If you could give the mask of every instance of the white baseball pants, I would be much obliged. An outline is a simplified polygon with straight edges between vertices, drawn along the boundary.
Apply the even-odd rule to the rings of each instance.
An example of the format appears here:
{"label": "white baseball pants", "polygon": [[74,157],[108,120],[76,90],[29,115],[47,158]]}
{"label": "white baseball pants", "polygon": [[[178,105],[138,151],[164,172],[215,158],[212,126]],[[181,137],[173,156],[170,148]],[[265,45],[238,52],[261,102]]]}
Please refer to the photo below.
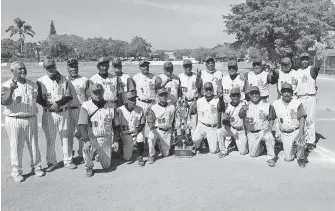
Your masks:
{"label": "white baseball pants", "polygon": [[148,136],[149,151],[149,155],[150,157],[155,155],[155,146],[157,142],[160,151],[163,156],[166,157],[169,155],[170,148],[171,144],[172,130],[164,131],[157,129],[153,131],[149,131]]}
{"label": "white baseball pants", "polygon": [[197,149],[198,147],[199,149],[202,140],[205,138],[207,138],[208,143],[209,147],[209,151],[212,153],[217,153],[218,147],[218,143],[221,138],[222,140],[222,130],[219,129],[215,127],[208,127],[203,124],[200,122],[198,122],[197,126],[194,132],[193,141]]}
{"label": "white baseball pants", "polygon": [[251,157],[255,157],[260,155],[263,153],[263,149],[261,147],[261,141],[264,141],[266,145],[267,151],[267,153],[270,158],[274,158],[275,156],[274,147],[275,149],[275,140],[271,132],[264,133],[264,130],[259,132],[254,133],[248,132],[247,135],[249,147],[249,153]]}
{"label": "white baseball pants", "polygon": [[315,126],[316,110],[316,96],[300,96],[299,99],[301,102],[304,108],[307,115],[306,120],[306,128],[307,132],[306,136],[307,143],[314,144],[316,140],[316,136],[315,132],[316,132]]}
{"label": "white baseball pants", "polygon": [[[69,109],[69,131],[68,138],[71,145],[72,150],[73,148],[74,140],[74,136],[75,132],[78,130],[78,123],[80,108],[76,108],[78,109]],[[79,145],[78,154],[81,158],[83,156],[83,152],[82,151],[84,142],[80,141],[79,140]]]}

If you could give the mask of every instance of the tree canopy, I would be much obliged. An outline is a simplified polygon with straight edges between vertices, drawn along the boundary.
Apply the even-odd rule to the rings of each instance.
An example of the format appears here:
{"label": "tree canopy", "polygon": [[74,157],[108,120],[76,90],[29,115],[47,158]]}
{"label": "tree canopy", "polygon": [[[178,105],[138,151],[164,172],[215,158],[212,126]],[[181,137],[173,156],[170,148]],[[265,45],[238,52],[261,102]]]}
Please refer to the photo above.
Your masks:
{"label": "tree canopy", "polygon": [[54,24],[53,20],[52,22],[51,20],[50,27],[50,31],[49,36],[56,35],[57,34],[56,31]]}

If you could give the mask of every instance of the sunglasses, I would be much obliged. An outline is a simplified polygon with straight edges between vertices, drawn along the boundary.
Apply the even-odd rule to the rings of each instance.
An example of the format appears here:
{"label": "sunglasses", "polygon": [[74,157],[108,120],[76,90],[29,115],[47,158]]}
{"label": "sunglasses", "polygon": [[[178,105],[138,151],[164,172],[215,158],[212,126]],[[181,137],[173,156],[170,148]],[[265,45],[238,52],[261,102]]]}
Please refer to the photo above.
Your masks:
{"label": "sunglasses", "polygon": [[260,95],[260,92],[256,91],[252,91],[254,92],[250,92],[249,95]]}
{"label": "sunglasses", "polygon": [[168,93],[162,93],[158,95],[161,97],[168,96]]}

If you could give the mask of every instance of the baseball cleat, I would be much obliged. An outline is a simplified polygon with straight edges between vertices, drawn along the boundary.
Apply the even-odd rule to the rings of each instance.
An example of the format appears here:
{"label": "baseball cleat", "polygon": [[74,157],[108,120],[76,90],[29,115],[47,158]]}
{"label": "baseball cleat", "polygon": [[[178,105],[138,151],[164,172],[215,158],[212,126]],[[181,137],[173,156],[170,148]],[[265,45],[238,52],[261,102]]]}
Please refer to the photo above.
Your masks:
{"label": "baseball cleat", "polygon": [[47,167],[46,172],[51,172],[57,169],[58,168],[57,164],[48,164],[48,169]]}
{"label": "baseball cleat", "polygon": [[274,159],[271,159],[267,161],[269,166],[271,167],[275,167],[275,163]]}
{"label": "baseball cleat", "polygon": [[229,153],[226,151],[220,151],[218,155],[219,158],[222,158],[228,156]]}
{"label": "baseball cleat", "polygon": [[299,166],[299,167],[304,168],[305,168],[305,163],[306,165],[305,160],[306,159],[298,159],[297,162]]}
{"label": "baseball cleat", "polygon": [[149,164],[153,164],[155,161],[155,156],[151,156],[150,158],[149,156],[148,162]]}
{"label": "baseball cleat", "polygon": [[85,171],[85,176],[88,178],[93,176],[93,169],[91,168],[87,168]]}
{"label": "baseball cleat", "polygon": [[16,182],[20,182],[24,181],[24,177],[23,176],[19,174],[20,175],[14,176],[13,175],[13,180]]}
{"label": "baseball cleat", "polygon": [[65,164],[65,167],[69,169],[76,169],[77,167],[75,164],[71,162],[72,163]]}
{"label": "baseball cleat", "polygon": [[45,172],[40,169],[35,169],[34,171],[33,169],[35,176],[40,177],[45,176]]}
{"label": "baseball cleat", "polygon": [[84,164],[85,162],[83,158],[83,156],[79,156],[78,159],[79,160],[79,164]]}
{"label": "baseball cleat", "polygon": [[139,156],[137,160],[138,160],[138,164],[140,167],[144,166],[144,164],[143,157],[141,156]]}

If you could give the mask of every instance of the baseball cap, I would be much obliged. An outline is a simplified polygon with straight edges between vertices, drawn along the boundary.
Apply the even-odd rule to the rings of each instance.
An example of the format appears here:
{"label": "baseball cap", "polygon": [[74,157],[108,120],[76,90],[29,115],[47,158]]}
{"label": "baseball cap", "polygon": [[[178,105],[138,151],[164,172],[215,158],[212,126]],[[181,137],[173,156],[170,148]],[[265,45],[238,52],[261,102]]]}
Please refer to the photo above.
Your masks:
{"label": "baseball cap", "polygon": [[236,94],[240,94],[241,93],[239,88],[232,88],[230,92],[230,95]]}
{"label": "baseball cap", "polygon": [[206,64],[209,60],[213,60],[215,62],[214,58],[211,56],[207,56],[205,60]]}
{"label": "baseball cap", "polygon": [[124,98],[126,99],[130,99],[135,97],[139,97],[136,95],[136,91],[129,91],[125,93]]}
{"label": "baseball cap", "polygon": [[122,65],[122,62],[120,58],[113,58],[112,63],[112,65]]}
{"label": "baseball cap", "polygon": [[287,65],[291,63],[291,59],[287,57],[285,57],[281,60],[281,64],[283,64]]}
{"label": "baseball cap", "polygon": [[102,85],[97,83],[91,85],[91,90],[92,92],[100,90],[102,91],[103,89]]}
{"label": "baseball cap", "polygon": [[56,66],[56,64],[54,60],[52,59],[45,59],[43,62],[43,67],[46,68]]}
{"label": "baseball cap", "polygon": [[309,53],[303,53],[301,54],[300,55],[300,59],[304,57],[310,58],[310,57]]}
{"label": "baseball cap", "polygon": [[253,86],[249,87],[248,93],[250,93],[254,91],[260,92],[260,89],[256,86]]}
{"label": "baseball cap", "polygon": [[102,57],[98,59],[97,64],[98,65],[102,63],[108,62],[109,64],[109,59],[106,57]]}
{"label": "baseball cap", "polygon": [[77,59],[73,58],[71,58],[67,60],[67,64],[68,66],[71,65],[78,64],[78,63]]}
{"label": "baseball cap", "polygon": [[262,60],[261,59],[257,59],[253,61],[252,64],[252,65],[257,64],[261,65],[262,64]]}
{"label": "baseball cap", "polygon": [[164,69],[168,69],[173,68],[173,66],[172,62],[165,62],[164,65]]}
{"label": "baseball cap", "polygon": [[293,89],[292,85],[286,82],[282,85],[281,90],[282,91],[284,89],[291,89],[289,90],[293,91]]}
{"label": "baseball cap", "polygon": [[238,65],[237,66],[237,61],[235,60],[232,60],[228,61],[228,67],[237,67]]}
{"label": "baseball cap", "polygon": [[191,64],[192,66],[192,62],[188,59],[187,59],[183,61],[183,65],[187,65]]}
{"label": "baseball cap", "polygon": [[164,93],[168,93],[167,89],[165,88],[160,88],[157,92],[158,95],[160,95]]}
{"label": "baseball cap", "polygon": [[140,68],[143,64],[149,64],[151,63],[146,60],[141,60],[139,63]]}

